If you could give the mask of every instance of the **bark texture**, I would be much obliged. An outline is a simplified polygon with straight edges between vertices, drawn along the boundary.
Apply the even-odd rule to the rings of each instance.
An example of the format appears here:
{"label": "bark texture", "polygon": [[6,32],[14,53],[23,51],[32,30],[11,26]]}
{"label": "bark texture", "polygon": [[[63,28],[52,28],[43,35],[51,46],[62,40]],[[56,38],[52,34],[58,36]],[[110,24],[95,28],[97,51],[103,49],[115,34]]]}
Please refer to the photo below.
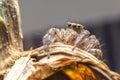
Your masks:
{"label": "bark texture", "polygon": [[22,35],[21,24],[20,14],[19,9],[18,0],[1,0],[1,5],[0,9],[1,9],[0,15],[1,13],[0,20],[0,67],[1,65],[0,70],[0,74],[6,73],[5,69],[11,68],[9,67],[13,65],[13,63],[10,63],[12,62],[10,61],[15,59],[11,59],[11,55],[12,57],[15,53],[15,55],[20,52],[23,51]]}

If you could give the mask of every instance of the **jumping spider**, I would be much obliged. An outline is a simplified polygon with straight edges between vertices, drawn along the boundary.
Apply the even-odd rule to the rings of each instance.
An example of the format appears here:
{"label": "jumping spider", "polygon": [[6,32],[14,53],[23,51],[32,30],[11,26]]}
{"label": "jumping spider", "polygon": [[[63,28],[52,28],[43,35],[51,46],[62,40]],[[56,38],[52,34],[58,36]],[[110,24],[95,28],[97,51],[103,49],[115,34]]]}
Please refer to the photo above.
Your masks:
{"label": "jumping spider", "polygon": [[[100,43],[98,39],[93,35],[89,36],[90,34],[90,32],[89,31],[84,29],[84,26],[80,25],[82,24],[79,24],[72,22],[67,22],[67,28],[65,29],[61,28],[63,29],[53,28],[49,29],[49,30],[45,36],[43,38],[43,42],[44,48],[46,52],[49,52],[50,48],[50,45],[55,42],[61,42],[68,45],[72,45],[73,47],[72,51],[75,51],[73,50],[77,47],[87,51],[88,52],[99,58],[103,57],[102,56],[102,52],[100,48]],[[50,56],[50,54],[48,54],[48,59]]]}

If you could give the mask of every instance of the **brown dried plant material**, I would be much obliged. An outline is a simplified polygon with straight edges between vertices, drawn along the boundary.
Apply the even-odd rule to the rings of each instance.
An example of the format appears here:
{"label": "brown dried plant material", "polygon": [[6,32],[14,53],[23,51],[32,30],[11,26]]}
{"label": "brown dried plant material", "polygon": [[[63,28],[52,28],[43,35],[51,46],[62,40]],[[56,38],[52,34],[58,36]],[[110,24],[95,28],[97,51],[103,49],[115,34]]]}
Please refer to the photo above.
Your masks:
{"label": "brown dried plant material", "polygon": [[23,36],[22,38],[21,22],[21,19],[19,9],[18,0],[0,0],[0,74],[1,76],[6,74],[17,59],[18,59],[19,55],[18,52],[19,54],[22,50],[23,52],[23,48],[22,44],[23,46],[22,40]]}
{"label": "brown dried plant material", "polygon": [[[72,53],[71,48],[72,50],[73,46],[67,45],[65,45],[61,43],[57,43],[52,46],[51,47],[51,51],[49,52],[50,56],[51,54],[50,59],[48,59],[45,52],[44,52],[41,48],[40,53],[43,53],[38,55],[40,56],[33,55],[33,57],[35,57],[39,60],[36,62],[34,62],[34,66],[36,67],[36,71],[30,76],[28,80],[41,80],[47,78],[47,77],[52,75],[53,74],[54,74],[59,71],[63,71],[66,74],[71,77],[75,77],[72,75],[70,76],[69,72],[79,75],[79,77],[83,75],[84,76],[90,76],[94,80],[98,80],[98,78],[102,79],[100,78],[111,80],[118,80],[120,79],[120,75],[116,73],[111,71],[107,66],[106,64],[89,53],[80,49],[75,49]],[[68,65],[72,65],[74,66],[71,70],[67,72],[67,68],[68,70],[70,66]],[[86,72],[82,71],[84,72],[80,71],[79,73],[79,70],[83,70],[86,69],[85,71],[89,70],[87,71],[90,71],[85,73],[87,74],[83,74]],[[85,77],[82,77],[83,80],[84,80]],[[75,71],[78,71],[76,74]],[[97,72],[98,74],[98,75],[96,74]],[[80,75],[81,73],[82,75]],[[85,80],[87,80],[86,78]],[[43,49],[44,51],[44,48]]]}
{"label": "brown dried plant material", "polygon": [[[32,74],[31,74],[27,80],[43,80],[43,79],[48,80],[50,80],[46,78],[50,78],[53,75],[60,71],[61,72],[66,75],[69,79],[70,80],[88,80],[90,79],[95,80],[99,80],[103,79],[108,80],[118,80],[120,79],[120,75],[116,73],[111,71],[107,66],[105,63],[98,59],[96,57],[89,53],[81,49],[77,48],[72,52],[71,49],[72,51],[73,46],[63,44],[58,42],[53,45],[51,45],[51,48],[49,54],[50,54],[50,58],[49,60],[47,54],[44,50],[44,47],[41,47],[31,51],[23,53],[26,54],[30,53],[31,59],[33,59],[29,61],[29,64],[33,66],[35,69]],[[54,77],[53,76],[52,80],[59,80],[55,78],[58,76]],[[24,74],[21,80],[24,80],[25,76],[26,77]],[[32,69],[29,67],[26,69],[29,71]],[[19,71],[20,66],[19,67],[16,73],[21,72]],[[75,75],[77,76],[73,76],[73,74]],[[63,79],[62,77],[59,79]],[[11,73],[10,78],[12,75]],[[25,70],[21,71],[24,72],[24,71]],[[65,80],[67,79],[65,78],[64,78]],[[27,75],[27,70],[26,73]],[[14,77],[16,76],[15,74]],[[24,56],[26,56],[25,54]],[[22,64],[21,66],[23,66]],[[17,79],[19,80],[19,78]],[[14,68],[13,69],[14,71]],[[59,77],[59,74],[58,75]]]}
{"label": "brown dried plant material", "polygon": [[[28,63],[30,58],[31,57],[21,57],[21,58],[16,61],[16,62],[7,76],[4,80],[22,80],[26,80],[28,76],[32,74],[33,71],[35,71],[35,69],[32,65]],[[23,78],[24,76],[24,79]]]}

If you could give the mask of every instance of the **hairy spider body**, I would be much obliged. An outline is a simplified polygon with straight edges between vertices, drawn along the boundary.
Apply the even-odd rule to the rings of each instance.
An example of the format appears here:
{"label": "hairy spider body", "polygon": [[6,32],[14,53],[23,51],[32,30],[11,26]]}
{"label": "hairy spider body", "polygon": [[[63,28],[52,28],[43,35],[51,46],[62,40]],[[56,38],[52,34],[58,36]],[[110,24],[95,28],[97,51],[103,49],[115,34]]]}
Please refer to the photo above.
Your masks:
{"label": "hairy spider body", "polygon": [[[99,58],[103,57],[102,56],[102,52],[100,48],[100,43],[98,39],[93,35],[89,36],[90,34],[91,33],[87,30],[83,28],[85,27],[80,24],[72,22],[67,22],[67,28],[65,29],[61,28],[63,29],[53,28],[49,29],[49,30],[45,36],[43,38],[43,43],[45,51],[48,52],[50,49],[50,45],[55,42],[61,42],[68,45],[72,45],[73,47],[72,51],[75,51],[73,50],[77,47],[87,51],[88,52]],[[48,56],[50,56],[49,53]]]}
{"label": "hairy spider body", "polygon": [[76,38],[78,35],[79,34],[75,31],[71,29],[66,29],[64,33],[63,41],[64,43],[73,45],[74,43],[73,42]]}

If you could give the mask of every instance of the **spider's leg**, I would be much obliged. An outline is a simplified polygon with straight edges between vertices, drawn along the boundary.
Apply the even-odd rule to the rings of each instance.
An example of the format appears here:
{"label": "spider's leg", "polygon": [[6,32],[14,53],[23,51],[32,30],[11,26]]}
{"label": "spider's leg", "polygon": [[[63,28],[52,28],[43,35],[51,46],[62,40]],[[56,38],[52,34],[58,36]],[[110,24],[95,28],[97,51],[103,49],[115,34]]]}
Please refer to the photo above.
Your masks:
{"label": "spider's leg", "polygon": [[102,53],[101,49],[97,49],[93,48],[95,49],[91,49],[89,52],[99,59],[102,59]]}
{"label": "spider's leg", "polygon": [[83,30],[78,36],[76,39],[74,43],[74,47],[73,47],[72,51],[76,48],[78,44],[82,44],[81,43],[85,38],[89,36],[90,32],[86,30]]}

